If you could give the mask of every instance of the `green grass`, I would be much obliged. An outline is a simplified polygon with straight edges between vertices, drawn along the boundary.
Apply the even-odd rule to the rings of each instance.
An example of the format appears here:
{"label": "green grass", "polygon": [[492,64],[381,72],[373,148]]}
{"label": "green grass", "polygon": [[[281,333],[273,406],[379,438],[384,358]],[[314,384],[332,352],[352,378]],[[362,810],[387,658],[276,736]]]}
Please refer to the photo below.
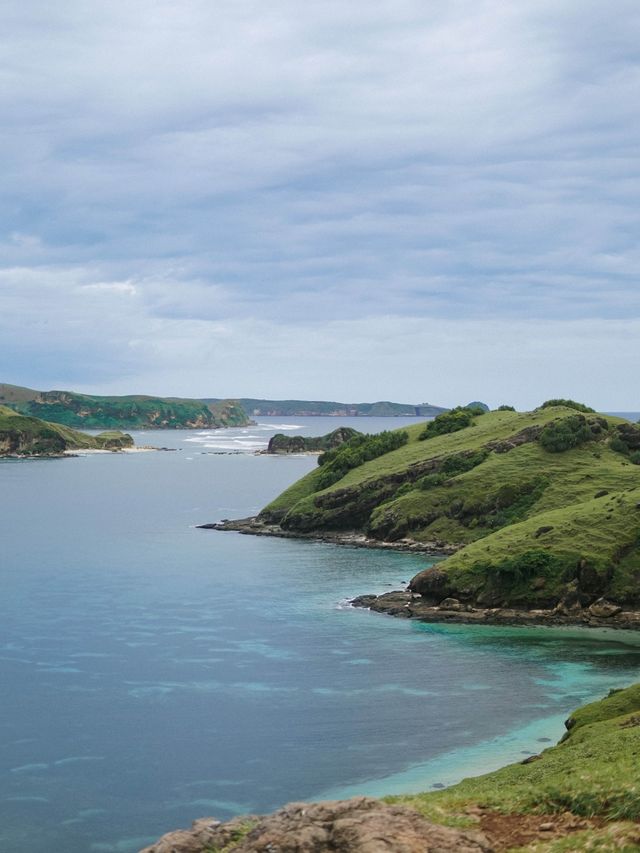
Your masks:
{"label": "green grass", "polygon": [[[624,420],[587,413],[578,415],[572,407],[546,407],[527,414],[501,410],[475,417],[468,428],[420,441],[423,425],[409,426],[407,444],[352,469],[324,490],[318,469],[294,484],[262,511],[261,517],[294,532],[354,529],[390,542],[402,538],[458,546],[460,550],[437,567],[450,575],[451,593],[478,603],[551,606],[572,590],[592,599],[604,594],[624,602],[640,603],[640,468],[610,446]],[[551,451],[540,442],[541,435],[563,435],[563,424],[572,424],[579,418],[580,443],[553,442]],[[532,569],[541,562],[534,555],[539,551],[553,555],[537,575]]]}
{"label": "green grass", "polygon": [[0,383],[0,400],[13,408],[22,415],[35,417],[74,428],[94,429],[197,428],[206,428],[242,426],[249,422],[245,411],[237,401],[226,400],[211,402],[201,400],[174,398],[161,398],[143,395],[113,396],[86,395],[68,391],[55,391],[41,392]]}
{"label": "green grass", "polygon": [[571,719],[576,721],[561,743],[544,751],[539,760],[526,764],[514,764],[489,774],[466,780],[444,791],[410,796],[389,797],[387,801],[408,804],[429,817],[440,822],[463,819],[465,808],[475,803],[508,814],[521,813],[550,814],[568,811],[583,817],[598,817],[609,821],[640,820],[640,685],[635,685],[608,698],[584,707],[576,712]]}
{"label": "green grass", "polygon": [[67,450],[86,449],[115,449],[134,445],[131,437],[119,432],[107,432],[94,437],[56,423],[50,423],[34,417],[21,415],[11,408],[0,406],[0,456],[7,455],[35,456],[40,455],[58,455]]}

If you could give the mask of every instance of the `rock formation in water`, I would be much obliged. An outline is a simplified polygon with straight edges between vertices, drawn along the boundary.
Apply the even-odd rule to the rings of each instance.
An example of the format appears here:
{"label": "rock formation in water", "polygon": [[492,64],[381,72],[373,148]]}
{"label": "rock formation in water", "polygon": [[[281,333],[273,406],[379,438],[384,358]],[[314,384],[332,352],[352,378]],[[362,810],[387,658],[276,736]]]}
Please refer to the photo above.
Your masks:
{"label": "rock formation in water", "polygon": [[339,447],[346,442],[361,434],[354,429],[347,427],[340,427],[323,436],[317,437],[309,437],[297,435],[287,435],[278,433],[271,437],[266,453],[271,454],[284,454],[327,451]]}

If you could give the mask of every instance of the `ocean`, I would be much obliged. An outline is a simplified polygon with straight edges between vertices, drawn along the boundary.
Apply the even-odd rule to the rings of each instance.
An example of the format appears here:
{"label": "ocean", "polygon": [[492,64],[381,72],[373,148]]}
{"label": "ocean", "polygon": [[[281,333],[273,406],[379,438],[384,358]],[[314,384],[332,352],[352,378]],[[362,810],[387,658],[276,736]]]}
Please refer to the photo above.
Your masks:
{"label": "ocean", "polygon": [[277,430],[318,436],[343,423],[368,431],[398,427],[412,419],[263,419],[254,427],[222,431],[137,433],[136,443],[172,447],[175,451],[0,462],[0,569],[2,585],[0,604],[0,850],[10,853],[133,853],[165,832],[207,815],[225,818],[244,812],[265,812],[291,800],[426,790],[520,759],[556,741],[572,708],[638,679],[640,640],[623,632],[423,625],[349,608],[349,596],[401,587],[429,561],[423,556],[199,530],[196,524],[250,515],[316,464],[316,457],[273,457],[254,455]]}

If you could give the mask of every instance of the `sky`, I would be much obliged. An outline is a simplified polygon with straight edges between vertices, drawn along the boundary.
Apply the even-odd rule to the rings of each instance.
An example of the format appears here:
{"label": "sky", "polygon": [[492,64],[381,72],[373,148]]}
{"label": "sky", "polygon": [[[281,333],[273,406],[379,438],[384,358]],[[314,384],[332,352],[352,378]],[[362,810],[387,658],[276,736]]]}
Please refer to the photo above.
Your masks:
{"label": "sky", "polygon": [[41,389],[66,388],[88,392],[414,402],[453,405],[475,399],[527,409],[550,397],[573,397],[605,410],[640,410],[640,168],[640,4],[635,0],[515,0],[358,0],[91,0],[5,0],[0,31],[0,380]]}

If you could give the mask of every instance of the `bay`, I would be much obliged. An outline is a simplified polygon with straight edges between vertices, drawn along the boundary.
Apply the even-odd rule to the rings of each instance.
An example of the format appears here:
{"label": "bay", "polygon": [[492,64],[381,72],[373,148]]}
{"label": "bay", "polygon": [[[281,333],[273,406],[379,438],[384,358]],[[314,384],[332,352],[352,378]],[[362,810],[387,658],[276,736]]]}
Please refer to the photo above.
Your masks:
{"label": "bay", "polygon": [[345,602],[351,595],[400,587],[427,562],[420,556],[198,530],[195,524],[253,513],[317,463],[313,456],[276,458],[252,455],[278,430],[317,436],[343,423],[368,431],[397,427],[410,420],[310,418],[288,421],[265,418],[256,426],[232,431],[136,433],[137,443],[176,447],[175,451],[0,462],[0,684],[0,849],[20,853],[52,849],[73,853],[132,853],[170,829],[189,824],[194,817],[268,811],[291,799],[429,789],[538,751],[561,735],[563,718],[576,706],[637,678],[640,650],[635,635],[612,632],[421,625],[352,609]]}

